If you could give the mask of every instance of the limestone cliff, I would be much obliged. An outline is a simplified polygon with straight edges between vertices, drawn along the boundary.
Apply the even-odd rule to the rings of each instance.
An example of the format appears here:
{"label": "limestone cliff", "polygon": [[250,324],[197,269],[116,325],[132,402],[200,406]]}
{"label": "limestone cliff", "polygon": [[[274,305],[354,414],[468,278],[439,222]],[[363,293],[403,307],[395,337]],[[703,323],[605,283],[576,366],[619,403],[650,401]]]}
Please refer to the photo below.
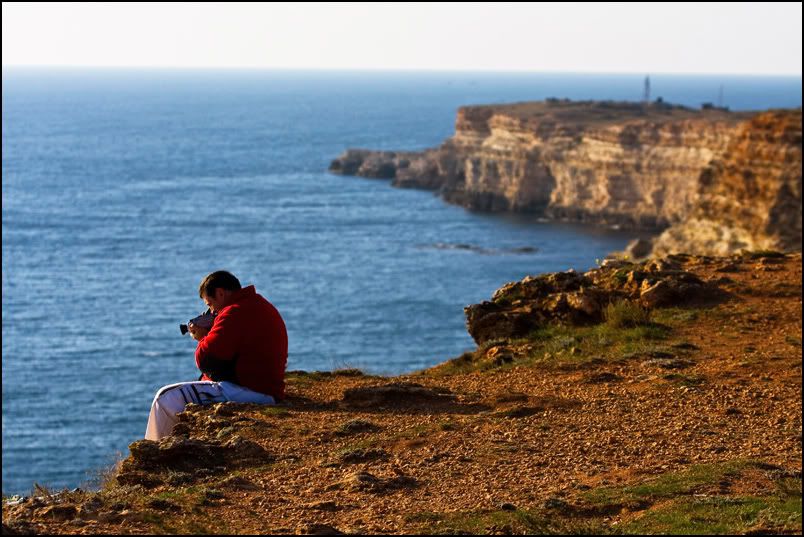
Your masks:
{"label": "limestone cliff", "polygon": [[[544,102],[465,107],[458,110],[455,134],[439,147],[422,152],[377,152],[350,149],[332,163],[330,172],[392,179],[393,186],[437,189],[445,200],[478,210],[538,212],[551,219],[600,223],[628,228],[661,229],[682,224],[692,217],[707,219],[709,228],[725,226],[742,239],[730,241],[727,249],[716,246],[719,253],[757,245],[788,249],[801,248],[801,110],[766,113],[732,113],[721,109],[697,110],[660,103],[573,102],[555,99]],[[695,234],[688,228],[675,228],[660,243],[663,253],[707,246],[703,241],[685,242]],[[745,205],[757,191],[762,193],[763,203]],[[736,226],[746,217],[751,223]],[[721,222],[720,213],[725,211],[726,219]]]}
{"label": "limestone cliff", "polygon": [[801,113],[797,112],[765,112],[740,125],[727,150],[710,164],[699,177],[697,202],[685,221],[665,231],[654,243],[654,254],[659,255],[684,249],[715,255],[724,255],[740,249],[800,249],[802,237],[802,208]]}

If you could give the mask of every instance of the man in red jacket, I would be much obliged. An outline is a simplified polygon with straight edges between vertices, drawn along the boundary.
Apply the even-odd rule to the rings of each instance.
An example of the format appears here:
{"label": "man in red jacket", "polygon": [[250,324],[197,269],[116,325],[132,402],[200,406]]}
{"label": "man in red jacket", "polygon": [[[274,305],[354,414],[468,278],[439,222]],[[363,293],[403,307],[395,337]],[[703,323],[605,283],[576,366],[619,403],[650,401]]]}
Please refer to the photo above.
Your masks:
{"label": "man in red jacket", "polygon": [[285,325],[279,313],[273,305],[255,291],[254,285],[242,288],[236,277],[224,270],[210,273],[201,283],[198,293],[216,317],[209,331],[189,323],[188,328],[192,336],[199,342],[195,353],[196,365],[202,373],[200,381],[174,384],[161,388],[154,397],[145,438],[156,441],[169,434],[178,420],[177,415],[187,403],[205,404],[228,401],[271,404],[284,398],[284,374],[286,365],[288,341]]}

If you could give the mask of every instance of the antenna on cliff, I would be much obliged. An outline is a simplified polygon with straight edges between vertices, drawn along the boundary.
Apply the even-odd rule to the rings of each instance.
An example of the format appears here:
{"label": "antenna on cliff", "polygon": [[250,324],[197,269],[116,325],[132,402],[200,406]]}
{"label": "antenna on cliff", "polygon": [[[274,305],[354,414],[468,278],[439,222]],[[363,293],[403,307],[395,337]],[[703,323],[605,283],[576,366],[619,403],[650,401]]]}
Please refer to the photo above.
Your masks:
{"label": "antenna on cliff", "polygon": [[643,102],[648,103],[650,102],[650,82],[649,75],[645,77],[644,86]]}

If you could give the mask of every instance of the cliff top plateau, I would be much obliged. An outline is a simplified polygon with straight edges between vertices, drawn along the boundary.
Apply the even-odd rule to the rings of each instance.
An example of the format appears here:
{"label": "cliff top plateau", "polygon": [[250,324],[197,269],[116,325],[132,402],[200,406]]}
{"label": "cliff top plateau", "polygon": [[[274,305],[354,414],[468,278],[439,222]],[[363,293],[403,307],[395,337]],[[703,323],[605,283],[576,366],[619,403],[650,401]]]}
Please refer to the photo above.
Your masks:
{"label": "cliff top plateau", "polygon": [[498,104],[465,106],[460,108],[460,112],[480,118],[484,115],[498,114],[526,121],[551,121],[568,125],[613,125],[636,119],[659,122],[701,118],[712,120],[740,121],[750,117],[756,112],[732,112],[725,108],[711,107],[698,109],[656,100],[648,103],[640,102],[597,100],[575,101],[567,99],[550,98],[546,100]]}

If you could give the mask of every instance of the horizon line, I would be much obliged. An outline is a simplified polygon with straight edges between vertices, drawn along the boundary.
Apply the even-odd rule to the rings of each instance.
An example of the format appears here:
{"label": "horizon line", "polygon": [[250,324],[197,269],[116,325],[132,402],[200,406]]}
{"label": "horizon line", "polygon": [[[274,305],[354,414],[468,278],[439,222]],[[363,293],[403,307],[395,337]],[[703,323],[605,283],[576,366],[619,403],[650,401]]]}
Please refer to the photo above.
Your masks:
{"label": "horizon line", "polygon": [[801,78],[803,73],[763,73],[663,71],[596,71],[556,70],[506,69],[476,69],[392,68],[352,67],[286,67],[264,66],[174,66],[152,65],[95,65],[73,64],[66,65],[44,64],[3,64],[2,69],[56,69],[139,70],[205,71],[271,71],[312,72],[408,73],[432,73],[479,74],[484,73],[505,74],[526,74],[631,75],[647,76],[656,75],[697,76],[737,76]]}

